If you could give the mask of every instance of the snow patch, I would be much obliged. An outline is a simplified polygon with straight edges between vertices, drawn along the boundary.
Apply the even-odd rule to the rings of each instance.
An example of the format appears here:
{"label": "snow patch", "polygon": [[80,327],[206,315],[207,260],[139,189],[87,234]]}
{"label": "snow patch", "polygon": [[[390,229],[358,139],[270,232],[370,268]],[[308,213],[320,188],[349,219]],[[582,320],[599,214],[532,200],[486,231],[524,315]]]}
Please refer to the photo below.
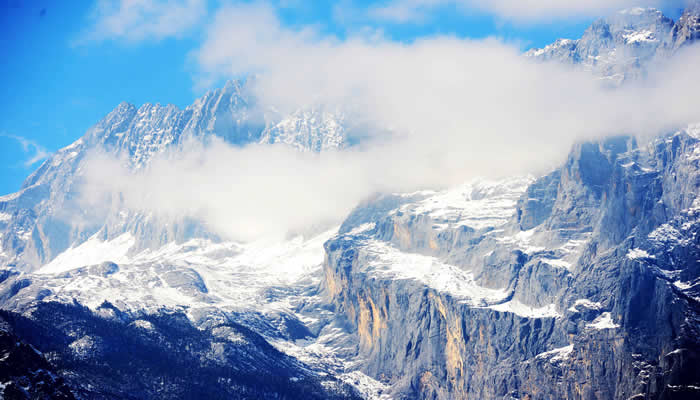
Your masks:
{"label": "snow patch", "polygon": [[579,312],[579,311],[578,307],[581,306],[589,309],[598,310],[602,308],[602,304],[598,302],[593,302],[587,299],[577,299],[574,303],[568,310],[572,312]]}
{"label": "snow patch", "polygon": [[665,245],[684,245],[689,244],[689,242],[680,231],[673,226],[667,223],[665,223],[658,227],[647,236],[652,241],[658,244]]}
{"label": "snow patch", "polygon": [[444,263],[434,257],[411,253],[402,252],[393,246],[384,242],[373,240],[369,240],[366,246],[362,246],[362,251],[368,258],[363,271],[386,278],[394,280],[406,279],[419,281],[429,287],[441,292],[447,293],[474,306],[478,306],[499,301],[508,295],[505,289],[492,289],[479,286],[475,281],[472,273],[463,270],[455,266]]}
{"label": "snow patch", "polygon": [[563,268],[569,270],[572,268],[572,264],[569,262],[560,259],[556,259],[544,258],[541,261],[553,266]]}
{"label": "snow patch", "polygon": [[154,326],[151,322],[144,320],[136,320],[131,323],[133,326],[150,332],[155,331],[155,327]]}
{"label": "snow patch", "polygon": [[[245,310],[290,312],[294,292],[319,283],[324,255],[323,243],[337,233],[337,227],[311,238],[300,236],[286,240],[265,240],[244,244],[229,242],[217,243],[203,239],[195,239],[182,243],[170,243],[158,249],[146,250],[136,254],[127,254],[133,237],[123,235],[109,242],[102,242],[95,238],[61,255],[38,272],[36,284],[49,289],[54,293],[45,299],[71,303],[75,299],[95,310],[105,299],[122,310],[156,311],[161,308],[182,309],[186,305],[189,311],[216,307],[222,310]],[[107,276],[89,271],[68,275],[62,273],[82,266],[98,264],[105,259],[119,263],[119,270]],[[285,296],[276,295],[275,288],[284,288]],[[206,289],[201,289],[202,282]]]}
{"label": "snow patch", "polygon": [[656,42],[658,41],[655,36],[653,31],[648,30],[641,31],[635,31],[624,34],[623,35],[624,40],[629,44],[651,42]]}
{"label": "snow patch", "polygon": [[633,248],[635,249],[630,249],[626,255],[627,259],[634,260],[644,258],[656,258],[652,255],[650,255],[647,251],[637,248]]}
{"label": "snow patch", "polygon": [[587,324],[586,327],[600,330],[605,329],[615,329],[620,327],[620,325],[614,323],[611,316],[611,312],[604,312],[591,323]]}
{"label": "snow patch", "polygon": [[541,353],[536,356],[537,359],[547,359],[551,362],[561,361],[569,357],[573,350],[573,344],[548,351]]}
{"label": "snow patch", "polygon": [[382,383],[372,378],[360,371],[351,371],[353,372],[344,373],[337,376],[342,381],[355,387],[363,396],[366,400],[389,400],[392,398],[388,393],[390,386]]}
{"label": "snow patch", "polygon": [[534,319],[543,318],[556,318],[560,316],[556,309],[556,304],[550,304],[540,308],[535,308],[524,304],[515,299],[507,302],[487,307],[497,311],[513,313],[521,317]]}
{"label": "snow patch", "polygon": [[682,348],[678,348],[680,349],[676,349],[666,354],[665,356],[675,355],[676,354],[680,354],[688,349]]}
{"label": "snow patch", "polygon": [[519,197],[527,188],[534,178],[530,176],[495,181],[478,179],[441,192],[418,192],[422,195],[430,196],[418,202],[405,205],[400,208],[401,211],[418,215],[425,214],[440,224],[440,228],[451,226],[467,226],[476,230],[497,227],[506,224],[513,213]]}
{"label": "snow patch", "polygon": [[127,254],[129,250],[135,243],[135,238],[129,233],[125,233],[109,241],[103,241],[95,235],[83,243],[76,247],[69,248],[39,270],[37,274],[54,274],[68,271],[85,266],[98,264],[109,261],[117,263],[128,262]]}
{"label": "snow patch", "polygon": [[683,290],[687,290],[690,289],[696,285],[697,283],[696,284],[692,284],[689,282],[684,282],[682,281],[678,280],[674,282],[673,281],[673,285],[679,289]]}

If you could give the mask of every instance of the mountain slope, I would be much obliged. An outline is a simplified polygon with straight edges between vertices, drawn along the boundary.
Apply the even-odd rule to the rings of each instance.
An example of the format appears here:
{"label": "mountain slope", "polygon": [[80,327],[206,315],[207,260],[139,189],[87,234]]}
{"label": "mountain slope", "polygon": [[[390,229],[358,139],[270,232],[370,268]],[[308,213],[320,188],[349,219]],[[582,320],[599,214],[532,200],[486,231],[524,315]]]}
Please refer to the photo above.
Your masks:
{"label": "mountain slope", "polygon": [[359,398],[347,386],[327,376],[323,382],[296,360],[277,351],[261,337],[250,330],[231,321],[220,321],[203,330],[195,329],[184,315],[176,313],[144,314],[138,319],[132,319],[116,310],[111,304],[105,303],[98,308],[104,313],[111,313],[113,318],[105,318],[79,306],[45,302],[37,305],[32,311],[32,319],[3,311],[3,315],[16,333],[45,353],[51,355],[52,362],[79,398],[104,399],[127,398],[225,398],[258,399],[300,398],[319,399],[348,399]]}
{"label": "mountain slope", "polygon": [[7,399],[54,399],[69,400],[75,398],[68,385],[57,374],[49,362],[45,359],[44,355],[31,345],[24,342],[12,332],[10,324],[0,316],[0,398]]}

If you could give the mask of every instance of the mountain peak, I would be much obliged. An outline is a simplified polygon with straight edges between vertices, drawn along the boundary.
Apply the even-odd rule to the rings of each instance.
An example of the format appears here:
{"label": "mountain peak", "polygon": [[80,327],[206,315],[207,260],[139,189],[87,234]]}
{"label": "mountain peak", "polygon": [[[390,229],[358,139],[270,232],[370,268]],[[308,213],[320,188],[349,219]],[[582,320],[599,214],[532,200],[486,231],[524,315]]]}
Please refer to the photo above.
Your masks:
{"label": "mountain peak", "polygon": [[690,3],[682,14],[674,28],[673,34],[674,38],[674,49],[676,49],[700,39],[700,0]]}
{"label": "mountain peak", "polygon": [[692,10],[700,10],[699,1],[687,8],[677,23],[657,9],[637,7],[621,10],[605,18],[601,18],[593,22],[580,39],[571,41],[560,39],[542,49],[533,49],[527,52],[526,56],[543,61],[552,60],[577,65],[617,84],[643,75],[647,65],[660,57],[665,57],[683,45],[690,43],[700,38],[700,13]]}
{"label": "mountain peak", "polygon": [[127,111],[134,110],[136,109],[135,105],[126,101],[121,101],[115,108],[112,112],[116,112],[121,113]]}

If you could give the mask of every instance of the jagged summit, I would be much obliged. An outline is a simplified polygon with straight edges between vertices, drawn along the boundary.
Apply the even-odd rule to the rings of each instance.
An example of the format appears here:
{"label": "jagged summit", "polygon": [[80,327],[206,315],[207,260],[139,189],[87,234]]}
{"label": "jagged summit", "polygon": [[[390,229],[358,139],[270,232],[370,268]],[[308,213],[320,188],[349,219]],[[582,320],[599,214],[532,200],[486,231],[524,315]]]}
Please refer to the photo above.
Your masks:
{"label": "jagged summit", "polygon": [[220,88],[211,89],[183,110],[171,104],[166,105],[146,103],[138,107],[123,101],[87,132],[84,137],[64,149],[59,150],[59,154],[68,149],[74,150],[78,147],[104,146],[108,151],[127,154],[135,168],[143,167],[156,154],[164,151],[171,146],[182,143],[190,139],[203,140],[210,136],[216,136],[233,145],[242,146],[252,143],[283,143],[303,151],[320,151],[345,147],[345,117],[340,109],[316,106],[299,109],[287,115],[281,115],[257,104],[248,87],[257,77],[252,76],[244,80],[229,80]]}
{"label": "jagged summit", "polygon": [[579,39],[560,39],[542,49],[531,49],[525,55],[541,61],[553,60],[579,66],[618,84],[643,75],[648,64],[656,59],[666,57],[680,48],[694,42],[700,35],[700,25],[698,21],[700,6],[696,3],[687,8],[679,20],[675,22],[655,8],[631,8],[619,11],[607,17],[595,20]]}
{"label": "jagged summit", "polygon": [[[3,263],[31,270],[49,261],[71,246],[77,246],[99,231],[108,232],[108,238],[113,238],[127,231],[138,231],[139,243],[147,247],[194,236],[212,238],[200,226],[170,224],[166,230],[155,221],[146,222],[147,217],[131,215],[126,220],[118,216],[120,211],[116,209],[109,215],[89,215],[91,210],[83,210],[75,201],[79,190],[76,173],[90,153],[98,149],[127,160],[130,167],[135,170],[145,168],[156,156],[190,141],[205,142],[214,136],[233,146],[243,146],[254,143],[269,144],[281,143],[301,151],[319,152],[347,146],[346,120],[341,110],[322,107],[309,107],[284,115],[270,111],[255,103],[246,85],[256,78],[252,77],[247,80],[229,80],[223,87],[210,90],[183,110],[171,104],[165,105],[147,103],[137,106],[123,101],[72,144],[56,152],[25,180],[19,193],[0,197],[0,211],[4,217],[0,220],[0,259]],[[60,216],[67,213],[81,214],[81,222],[75,224]]]}

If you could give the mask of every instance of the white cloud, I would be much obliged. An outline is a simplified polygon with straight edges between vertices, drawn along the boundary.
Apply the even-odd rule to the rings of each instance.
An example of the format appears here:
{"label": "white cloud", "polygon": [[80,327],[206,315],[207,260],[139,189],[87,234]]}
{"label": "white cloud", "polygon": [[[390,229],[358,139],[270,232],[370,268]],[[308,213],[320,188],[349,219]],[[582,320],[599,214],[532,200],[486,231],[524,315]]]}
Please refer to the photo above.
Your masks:
{"label": "white cloud", "polygon": [[697,84],[690,66],[697,65],[697,50],[692,49],[661,68],[673,68],[678,77],[662,72],[652,73],[649,80],[613,91],[602,86],[588,73],[557,64],[536,64],[522,57],[518,48],[494,39],[472,40],[441,36],[421,39],[409,44],[393,42],[377,35],[357,36],[343,41],[331,36],[322,36],[312,29],[294,30],[282,26],[270,6],[254,4],[225,8],[217,14],[196,57],[205,74],[222,77],[238,76],[251,72],[262,72],[255,89],[262,102],[286,110],[318,103],[341,104],[382,127],[390,127],[411,137],[438,137],[454,143],[492,150],[498,142],[508,149],[512,143],[545,142],[537,145],[540,154],[553,142],[558,152],[562,144],[570,144],[573,138],[597,136],[613,133],[657,130],[698,117],[697,107],[670,90],[679,80],[688,86]]}
{"label": "white cloud", "polygon": [[40,145],[35,141],[26,138],[21,136],[8,134],[0,133],[0,136],[7,137],[16,140],[20,144],[22,148],[24,153],[28,155],[28,158],[22,163],[26,168],[30,167],[36,163],[44,160],[51,155],[44,147]]}
{"label": "white cloud", "polygon": [[528,1],[516,0],[393,0],[384,4],[370,7],[368,15],[381,19],[400,23],[413,22],[420,22],[427,18],[431,11],[438,7],[445,6],[455,6],[460,10],[467,12],[479,11],[492,14],[504,19],[514,21],[525,21],[567,18],[598,17],[614,11],[632,7],[646,6],[655,7],[667,4],[680,5],[682,0],[583,0],[532,0]]}
{"label": "white cloud", "polygon": [[369,137],[362,147],[322,154],[301,154],[284,147],[249,146],[240,150],[216,141],[205,146],[185,145],[187,151],[169,153],[135,176],[115,166],[116,161],[99,157],[89,169],[87,193],[118,193],[130,208],[167,215],[197,217],[225,236],[248,239],[300,229],[321,221],[339,220],[360,200],[375,191],[402,191],[453,184],[477,176],[491,177],[541,171],[563,160],[574,140],[624,133],[653,134],[700,119],[700,110],[688,96],[700,90],[694,67],[700,64],[699,48],[691,48],[651,70],[648,79],[612,91],[588,73],[557,64],[537,64],[523,57],[517,48],[494,39],[466,40],[449,37],[430,37],[410,43],[393,42],[373,33],[344,40],[322,35],[312,29],[293,30],[283,26],[267,4],[249,4],[221,9],[206,33],[206,40],[194,56],[208,77],[233,77],[261,71],[252,88],[260,103],[284,111],[320,104],[339,106],[348,111],[348,121],[360,121]]}
{"label": "white cloud", "polygon": [[85,41],[96,41],[116,39],[131,41],[158,40],[170,37],[179,37],[202,21],[207,12],[207,0],[99,0],[91,16],[92,25],[83,39]]}
{"label": "white cloud", "polygon": [[[201,143],[185,143],[183,147],[186,151],[174,151],[157,157],[146,170],[133,174],[119,159],[105,153],[94,153],[86,162],[82,200],[91,208],[109,207],[110,201],[104,200],[120,198],[126,208],[173,220],[189,217],[204,221],[212,231],[230,239],[246,240],[272,236],[281,236],[293,231],[301,231],[315,224],[336,221],[353,207],[371,188],[371,174],[366,163],[357,162],[365,156],[359,153],[333,154],[303,154],[283,145],[273,146],[255,145],[242,149],[214,140],[205,145]],[[350,169],[349,166],[357,166],[362,169]]]}

